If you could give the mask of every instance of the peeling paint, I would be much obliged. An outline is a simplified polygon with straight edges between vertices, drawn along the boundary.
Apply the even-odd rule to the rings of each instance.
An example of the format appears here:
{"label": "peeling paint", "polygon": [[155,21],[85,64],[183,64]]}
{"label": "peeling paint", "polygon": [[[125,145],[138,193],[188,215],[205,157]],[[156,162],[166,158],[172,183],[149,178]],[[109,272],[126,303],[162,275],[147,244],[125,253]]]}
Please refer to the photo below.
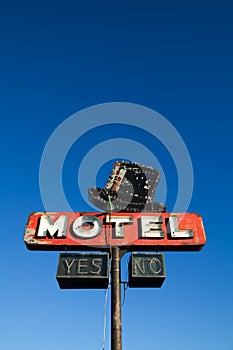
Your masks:
{"label": "peeling paint", "polygon": [[[118,213],[113,213],[111,222],[109,224],[109,213],[104,213],[96,212],[92,213],[74,212],[56,212],[50,213],[40,212],[36,212],[30,215],[25,231],[24,240],[29,250],[61,250],[65,249],[70,250],[88,250],[90,247],[96,249],[108,250],[110,246],[118,246],[125,249],[131,250],[136,247],[141,250],[146,250],[153,249],[163,251],[197,251],[202,249],[206,242],[206,238],[202,220],[199,214],[191,213],[126,213],[122,212]],[[86,219],[96,217],[95,223],[98,227],[97,233],[93,235],[93,227],[88,229],[84,227],[80,226],[80,219],[75,227],[72,225],[81,217]],[[180,234],[176,238],[172,237],[168,229],[167,224],[170,216],[177,217],[178,229],[177,233]],[[51,222],[45,225],[45,234],[38,235],[38,231],[42,216],[46,216],[50,218]],[[151,217],[151,220],[147,217],[149,228],[142,228],[143,216]],[[159,230],[164,234],[156,236],[158,214],[161,219]],[[62,222],[58,220],[62,216],[67,216],[66,228],[62,227]],[[184,235],[183,230],[192,230],[193,234],[191,238]],[[120,235],[116,235],[118,222],[122,222],[121,227],[122,231]],[[123,220],[127,216],[131,217],[130,223]],[[122,221],[118,219],[122,218]]]}

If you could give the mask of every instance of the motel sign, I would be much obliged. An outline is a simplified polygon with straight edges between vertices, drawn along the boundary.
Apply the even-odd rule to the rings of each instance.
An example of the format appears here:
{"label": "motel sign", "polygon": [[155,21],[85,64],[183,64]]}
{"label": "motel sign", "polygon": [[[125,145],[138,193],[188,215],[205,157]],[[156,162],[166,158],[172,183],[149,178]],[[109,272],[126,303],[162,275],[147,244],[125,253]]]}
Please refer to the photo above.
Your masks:
{"label": "motel sign", "polygon": [[28,221],[25,232],[24,239],[28,249],[33,250],[90,250],[90,246],[95,249],[107,250],[112,246],[121,247],[131,251],[135,248],[142,250],[147,250],[151,249],[165,251],[200,251],[206,242],[205,234],[202,219],[199,214],[191,213],[156,213],[144,212],[132,213],[120,212],[108,213],[98,212],[94,213],[70,212],[57,212],[49,213],[37,212],[30,215]]}

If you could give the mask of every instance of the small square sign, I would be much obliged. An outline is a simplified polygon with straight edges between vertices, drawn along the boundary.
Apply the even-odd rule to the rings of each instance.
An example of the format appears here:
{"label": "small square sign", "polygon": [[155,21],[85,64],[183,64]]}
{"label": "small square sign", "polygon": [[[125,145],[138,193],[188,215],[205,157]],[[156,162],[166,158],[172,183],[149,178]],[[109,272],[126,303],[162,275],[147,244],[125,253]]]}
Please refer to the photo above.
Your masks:
{"label": "small square sign", "polygon": [[60,254],[56,278],[61,289],[83,289],[87,288],[100,289],[105,289],[108,287],[109,279],[109,253],[84,253],[64,253]]}
{"label": "small square sign", "polygon": [[129,268],[129,287],[153,287],[157,288],[161,287],[166,277],[164,258],[163,254],[139,252],[133,252],[130,259]]}

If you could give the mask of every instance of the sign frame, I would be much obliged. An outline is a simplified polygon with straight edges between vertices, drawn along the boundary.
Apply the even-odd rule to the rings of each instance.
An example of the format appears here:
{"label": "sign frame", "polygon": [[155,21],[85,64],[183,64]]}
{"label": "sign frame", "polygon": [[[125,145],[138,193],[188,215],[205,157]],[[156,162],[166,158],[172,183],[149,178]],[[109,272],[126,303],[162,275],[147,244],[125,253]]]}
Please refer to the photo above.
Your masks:
{"label": "sign frame", "polygon": [[60,253],[56,277],[58,283],[60,288],[63,289],[107,289],[109,284],[109,254],[105,252],[104,253],[88,252],[78,252],[74,253]]}
{"label": "sign frame", "polygon": [[153,252],[132,252],[129,263],[128,274],[129,284],[128,282],[129,287],[138,288],[160,288],[163,284],[166,278],[166,271],[164,258],[164,254],[160,254]]}
{"label": "sign frame", "polygon": [[[140,212],[136,213],[116,212],[111,213],[97,212],[55,212],[51,213],[35,212],[30,215],[28,221],[25,232],[24,239],[26,245],[29,250],[70,250],[79,250],[86,251],[90,250],[108,251],[115,246],[128,251],[138,250],[169,251],[198,251],[202,249],[206,242],[206,238],[203,224],[201,216],[195,213],[156,213]],[[90,228],[84,228],[85,224],[89,224]]]}

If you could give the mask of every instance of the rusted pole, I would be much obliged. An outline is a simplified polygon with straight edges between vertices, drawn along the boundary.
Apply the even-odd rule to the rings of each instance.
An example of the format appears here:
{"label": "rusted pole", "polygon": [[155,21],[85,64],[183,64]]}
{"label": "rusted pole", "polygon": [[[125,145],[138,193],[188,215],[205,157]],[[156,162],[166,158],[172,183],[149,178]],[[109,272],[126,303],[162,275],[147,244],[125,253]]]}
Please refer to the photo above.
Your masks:
{"label": "rusted pole", "polygon": [[113,247],[112,250],[111,276],[111,350],[122,350],[122,324],[121,303],[121,283],[120,278],[121,280],[120,273],[120,247]]}

